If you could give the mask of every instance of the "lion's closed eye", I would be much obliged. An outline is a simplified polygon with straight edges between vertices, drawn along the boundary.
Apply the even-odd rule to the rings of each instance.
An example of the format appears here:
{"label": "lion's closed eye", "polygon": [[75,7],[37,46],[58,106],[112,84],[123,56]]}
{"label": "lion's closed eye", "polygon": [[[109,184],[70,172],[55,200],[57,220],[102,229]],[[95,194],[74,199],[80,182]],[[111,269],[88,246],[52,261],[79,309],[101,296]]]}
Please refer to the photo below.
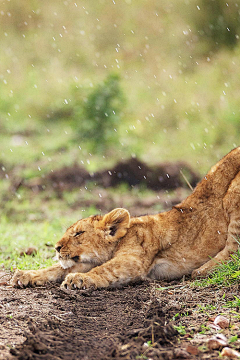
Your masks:
{"label": "lion's closed eye", "polygon": [[85,232],[86,231],[77,231],[73,236],[75,237],[79,236]]}

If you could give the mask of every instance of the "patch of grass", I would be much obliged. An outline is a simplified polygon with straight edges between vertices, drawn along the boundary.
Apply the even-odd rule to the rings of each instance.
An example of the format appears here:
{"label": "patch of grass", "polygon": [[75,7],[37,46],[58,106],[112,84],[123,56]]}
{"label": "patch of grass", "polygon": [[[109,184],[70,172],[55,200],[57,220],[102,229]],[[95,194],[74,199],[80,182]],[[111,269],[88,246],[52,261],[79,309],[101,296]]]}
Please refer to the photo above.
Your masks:
{"label": "patch of grass", "polygon": [[[0,261],[2,266],[6,269],[12,270],[17,267],[21,269],[36,269],[43,267],[50,266],[54,262],[53,257],[55,256],[54,245],[58,241],[69,226],[76,221],[80,219],[97,213],[96,209],[93,206],[83,210],[72,210],[68,208],[67,203],[60,199],[53,199],[48,203],[43,204],[40,197],[36,202],[30,200],[24,199],[23,204],[19,203],[19,199],[15,198],[10,204],[1,219],[0,224],[1,239],[0,242]],[[20,254],[30,247],[36,247],[37,253],[33,256],[26,255],[20,256]],[[38,206],[40,210],[37,214]]]}
{"label": "patch of grass", "polygon": [[209,310],[214,310],[218,307],[216,305],[208,304],[204,305],[198,304],[199,312],[203,312],[204,313],[208,311]]}
{"label": "patch of grass", "polygon": [[[54,250],[53,245],[60,236],[60,232],[56,225],[56,224],[43,223],[39,224],[33,223],[28,223],[19,224],[14,227],[12,223],[7,222],[2,220],[0,225],[1,237],[1,241],[0,246],[1,250],[0,257],[1,264],[7,269],[12,270],[17,267],[21,269],[26,269],[43,267],[51,265],[53,262]],[[30,247],[36,247],[38,251],[35,256],[20,255],[21,252]]]}
{"label": "patch of grass", "polygon": [[223,307],[230,308],[239,308],[240,306],[240,298],[239,298],[235,296],[234,295],[234,300],[226,301],[226,302],[223,306]]}
{"label": "patch of grass", "polygon": [[229,286],[235,283],[239,283],[240,269],[240,254],[239,249],[237,252],[231,255],[231,260],[225,263],[219,264],[211,274],[206,278],[197,280],[193,282],[193,285],[198,286],[208,286],[213,284],[225,286]]}

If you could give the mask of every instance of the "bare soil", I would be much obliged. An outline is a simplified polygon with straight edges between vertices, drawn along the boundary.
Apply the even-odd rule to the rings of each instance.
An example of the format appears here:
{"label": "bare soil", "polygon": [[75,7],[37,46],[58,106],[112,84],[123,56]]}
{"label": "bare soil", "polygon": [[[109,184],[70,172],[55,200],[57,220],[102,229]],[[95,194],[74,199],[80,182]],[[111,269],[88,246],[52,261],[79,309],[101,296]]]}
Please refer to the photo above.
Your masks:
{"label": "bare soil", "polygon": [[[171,282],[145,282],[132,285],[119,289],[87,291],[71,291],[63,292],[58,285],[21,289],[12,289],[2,276],[2,282],[0,288],[0,322],[1,326],[0,337],[0,359],[14,360],[45,359],[49,360],[66,359],[82,359],[86,360],[97,359],[200,359],[219,359],[219,350],[208,350],[207,342],[211,335],[219,331],[211,327],[212,318],[221,313],[231,319],[230,327],[219,332],[225,334],[229,342],[233,336],[240,337],[239,307],[232,309],[230,314],[229,310],[223,307],[226,301],[232,301],[238,295],[239,287],[226,288],[210,287],[206,288],[192,287],[191,282],[182,280]],[[240,350],[240,344],[237,340],[229,346]],[[182,329],[182,336],[176,329]]]}

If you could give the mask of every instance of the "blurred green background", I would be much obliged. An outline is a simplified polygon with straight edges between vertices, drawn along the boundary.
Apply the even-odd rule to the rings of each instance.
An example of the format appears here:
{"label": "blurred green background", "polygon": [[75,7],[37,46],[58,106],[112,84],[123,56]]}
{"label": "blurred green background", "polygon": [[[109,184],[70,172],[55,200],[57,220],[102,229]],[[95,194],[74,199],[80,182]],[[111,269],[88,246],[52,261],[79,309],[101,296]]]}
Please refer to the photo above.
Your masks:
{"label": "blurred green background", "polygon": [[[204,172],[221,156],[238,144],[240,125],[239,113],[240,23],[240,1],[183,0],[95,1],[44,1],[30,0],[26,2],[9,0],[1,2],[0,21],[1,44],[0,105],[1,133],[1,160],[7,164],[27,164],[33,160],[44,170],[49,156],[61,163],[85,160],[92,154],[92,168],[103,166],[104,162],[134,154],[152,163],[184,157]],[[55,151],[63,148],[67,154],[59,156]],[[98,157],[103,155],[107,158],[100,162]]]}
{"label": "blurred green background", "polygon": [[[2,204],[2,233],[6,227],[6,223],[26,221],[26,226],[33,221],[58,221],[62,224],[61,218],[74,220],[73,212],[66,213],[80,193],[65,193],[61,200],[50,194],[35,194],[30,190],[22,189],[11,191],[12,177],[28,179],[43,177],[51,171],[66,165],[81,164],[90,172],[111,166],[119,160],[135,156],[151,165],[166,161],[184,160],[202,174],[231,149],[239,145],[240,121],[239,101],[240,89],[240,1],[204,0],[100,0],[96,1],[46,0],[33,0],[23,1],[9,0],[0,2],[0,31],[1,41],[0,64],[0,153],[1,177],[0,196]],[[6,241],[11,236],[7,232]]]}

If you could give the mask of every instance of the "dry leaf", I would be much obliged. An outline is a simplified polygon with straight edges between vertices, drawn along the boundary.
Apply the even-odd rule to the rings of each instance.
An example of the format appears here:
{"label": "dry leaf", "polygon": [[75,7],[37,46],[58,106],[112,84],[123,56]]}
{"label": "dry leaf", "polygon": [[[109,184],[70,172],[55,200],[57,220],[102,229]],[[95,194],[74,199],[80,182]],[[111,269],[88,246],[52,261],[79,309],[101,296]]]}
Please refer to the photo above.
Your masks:
{"label": "dry leaf", "polygon": [[186,350],[186,351],[192,355],[198,355],[199,351],[199,349],[195,346],[191,345],[187,345]]}
{"label": "dry leaf", "polygon": [[190,357],[190,355],[186,350],[177,348],[177,349],[174,350],[174,354],[176,358],[189,359]]}
{"label": "dry leaf", "polygon": [[230,323],[229,319],[224,316],[220,315],[219,315],[215,318],[214,322],[214,326],[215,325],[221,326],[219,327],[223,329],[225,328],[228,328],[230,324]]}
{"label": "dry leaf", "polygon": [[215,323],[211,323],[207,325],[209,326],[207,327],[211,327],[209,328],[216,330],[221,330],[221,327],[218,325],[213,324]]}
{"label": "dry leaf", "polygon": [[214,336],[213,336],[209,339],[207,343],[210,350],[219,349],[220,349],[228,345],[228,342],[226,337],[222,334],[218,334]]}
{"label": "dry leaf", "polygon": [[226,356],[230,358],[240,358],[240,352],[237,351],[228,347],[226,347],[222,350],[221,355],[222,356]]}
{"label": "dry leaf", "polygon": [[212,322],[214,322],[214,321],[216,317],[217,316],[212,316],[214,317],[210,317],[208,320]]}

